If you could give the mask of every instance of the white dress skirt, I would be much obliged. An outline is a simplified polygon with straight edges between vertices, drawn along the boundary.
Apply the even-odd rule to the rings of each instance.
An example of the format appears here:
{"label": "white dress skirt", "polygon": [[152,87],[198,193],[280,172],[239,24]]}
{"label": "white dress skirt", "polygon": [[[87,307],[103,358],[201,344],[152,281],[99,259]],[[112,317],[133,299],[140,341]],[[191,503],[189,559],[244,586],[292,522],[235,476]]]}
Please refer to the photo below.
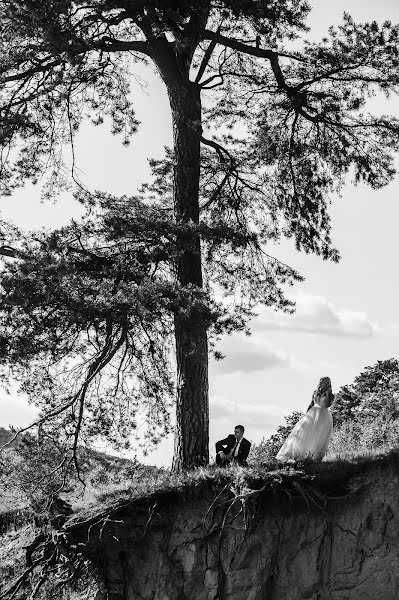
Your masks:
{"label": "white dress skirt", "polygon": [[319,401],[315,401],[314,405],[308,411],[295,425],[281,448],[277,454],[276,459],[281,462],[302,460],[306,459],[321,460],[326,453],[330,442],[333,428],[333,422],[331,412],[324,404],[324,398]]}

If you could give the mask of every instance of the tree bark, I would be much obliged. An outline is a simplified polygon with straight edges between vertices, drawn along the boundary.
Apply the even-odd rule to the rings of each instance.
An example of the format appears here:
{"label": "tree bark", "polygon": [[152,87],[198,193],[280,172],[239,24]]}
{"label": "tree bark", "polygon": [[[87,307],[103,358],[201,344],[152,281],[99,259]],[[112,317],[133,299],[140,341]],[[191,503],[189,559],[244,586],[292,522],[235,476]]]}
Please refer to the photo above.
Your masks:
{"label": "tree bark", "polygon": [[[176,471],[206,464],[209,460],[209,414],[208,391],[208,355],[207,328],[202,316],[192,311],[187,314],[178,314],[175,318],[175,336],[177,363],[177,383],[176,416],[174,455],[172,469]],[[173,120],[175,166],[174,167],[174,208],[177,222],[199,224],[199,187],[200,165],[201,111],[200,89],[196,83],[175,80],[168,88]],[[194,285],[203,287],[200,236],[195,233],[189,236],[182,236],[179,241],[181,250],[177,266],[177,281],[184,286]]]}

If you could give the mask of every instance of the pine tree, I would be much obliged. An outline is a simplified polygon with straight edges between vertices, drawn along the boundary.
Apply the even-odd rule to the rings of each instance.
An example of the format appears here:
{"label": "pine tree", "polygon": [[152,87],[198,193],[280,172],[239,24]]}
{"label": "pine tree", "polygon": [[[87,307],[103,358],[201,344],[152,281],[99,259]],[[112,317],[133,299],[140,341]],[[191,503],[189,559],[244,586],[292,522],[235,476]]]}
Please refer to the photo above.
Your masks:
{"label": "pine tree", "polygon": [[[395,94],[399,86],[398,27],[388,23],[357,24],[348,16],[318,44],[307,42],[290,50],[296,38],[305,33],[309,5],[302,0],[41,0],[0,0],[0,168],[2,193],[9,193],[26,180],[36,181],[47,171],[49,195],[62,183],[62,146],[73,143],[80,124],[87,118],[100,125],[108,116],[126,144],[138,126],[129,94],[130,73],[140,61],[154,66],[167,89],[173,125],[173,148],[162,161],[153,163],[155,180],[134,197],[115,198],[107,194],[78,191],[77,196],[96,216],[52,234],[25,236],[4,226],[3,255],[19,257],[3,271],[2,360],[23,378],[23,386],[43,408],[40,426],[63,419],[65,437],[72,439],[72,454],[82,434],[120,435],[115,413],[125,414],[124,424],[145,396],[153,427],[167,423],[168,399],[172,393],[168,340],[174,334],[177,372],[174,469],[205,464],[208,460],[208,346],[212,336],[244,328],[257,303],[291,311],[292,307],[283,294],[283,285],[301,279],[298,273],[268,254],[267,244],[284,236],[293,238],[297,249],[332,260],[340,258],[331,241],[328,205],[332,194],[341,188],[348,176],[377,188],[387,184],[394,175],[393,154],[398,150],[398,119],[367,114],[367,99],[375,93]],[[70,367],[68,377],[55,376],[55,364]]]}

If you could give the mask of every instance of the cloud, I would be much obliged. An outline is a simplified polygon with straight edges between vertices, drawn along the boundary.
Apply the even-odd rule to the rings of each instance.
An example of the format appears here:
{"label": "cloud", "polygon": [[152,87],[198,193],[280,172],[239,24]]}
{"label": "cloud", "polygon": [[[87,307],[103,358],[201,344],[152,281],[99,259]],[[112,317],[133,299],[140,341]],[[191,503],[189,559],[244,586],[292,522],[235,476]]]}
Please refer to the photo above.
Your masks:
{"label": "cloud", "polygon": [[291,315],[274,313],[267,309],[261,312],[259,317],[254,323],[254,329],[279,329],[319,334],[323,335],[359,338],[369,338],[378,334],[380,330],[378,324],[372,321],[365,312],[343,308],[339,308],[326,298],[321,296],[306,294],[302,293],[292,298],[296,303],[296,312]]}
{"label": "cloud", "polygon": [[232,348],[224,351],[225,359],[212,362],[212,370],[217,375],[226,375],[236,373],[249,373],[277,367],[287,367],[291,366],[291,358],[281,351],[276,349],[267,348],[243,341],[240,341],[240,349]]}
{"label": "cloud", "polygon": [[274,405],[263,402],[253,403],[244,398],[239,402],[234,402],[224,396],[213,396],[210,400],[210,426],[211,450],[215,442],[233,432],[234,426],[239,423],[244,425],[245,429],[245,435],[251,440],[260,440],[263,436],[267,437],[276,430],[277,426],[283,422],[287,411],[284,407]]}

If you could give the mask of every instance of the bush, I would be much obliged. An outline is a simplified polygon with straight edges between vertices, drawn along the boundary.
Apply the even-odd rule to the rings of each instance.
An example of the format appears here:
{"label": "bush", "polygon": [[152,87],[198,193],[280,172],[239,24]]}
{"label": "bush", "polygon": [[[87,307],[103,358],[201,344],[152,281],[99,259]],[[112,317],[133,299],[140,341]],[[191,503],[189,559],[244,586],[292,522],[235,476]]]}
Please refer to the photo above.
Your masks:
{"label": "bush", "polygon": [[341,425],[334,429],[332,438],[327,455],[330,458],[346,458],[361,454],[365,455],[370,454],[387,452],[399,446],[399,418],[388,418],[384,415],[380,415],[376,417],[372,416],[369,417],[361,416],[351,421],[346,421]]}
{"label": "bush", "polygon": [[285,417],[286,424],[278,427],[277,432],[268,438],[263,438],[259,443],[252,446],[249,458],[249,462],[253,465],[257,466],[274,460],[276,455],[287,438],[292,429],[303,415],[303,413],[299,411],[294,411]]}

